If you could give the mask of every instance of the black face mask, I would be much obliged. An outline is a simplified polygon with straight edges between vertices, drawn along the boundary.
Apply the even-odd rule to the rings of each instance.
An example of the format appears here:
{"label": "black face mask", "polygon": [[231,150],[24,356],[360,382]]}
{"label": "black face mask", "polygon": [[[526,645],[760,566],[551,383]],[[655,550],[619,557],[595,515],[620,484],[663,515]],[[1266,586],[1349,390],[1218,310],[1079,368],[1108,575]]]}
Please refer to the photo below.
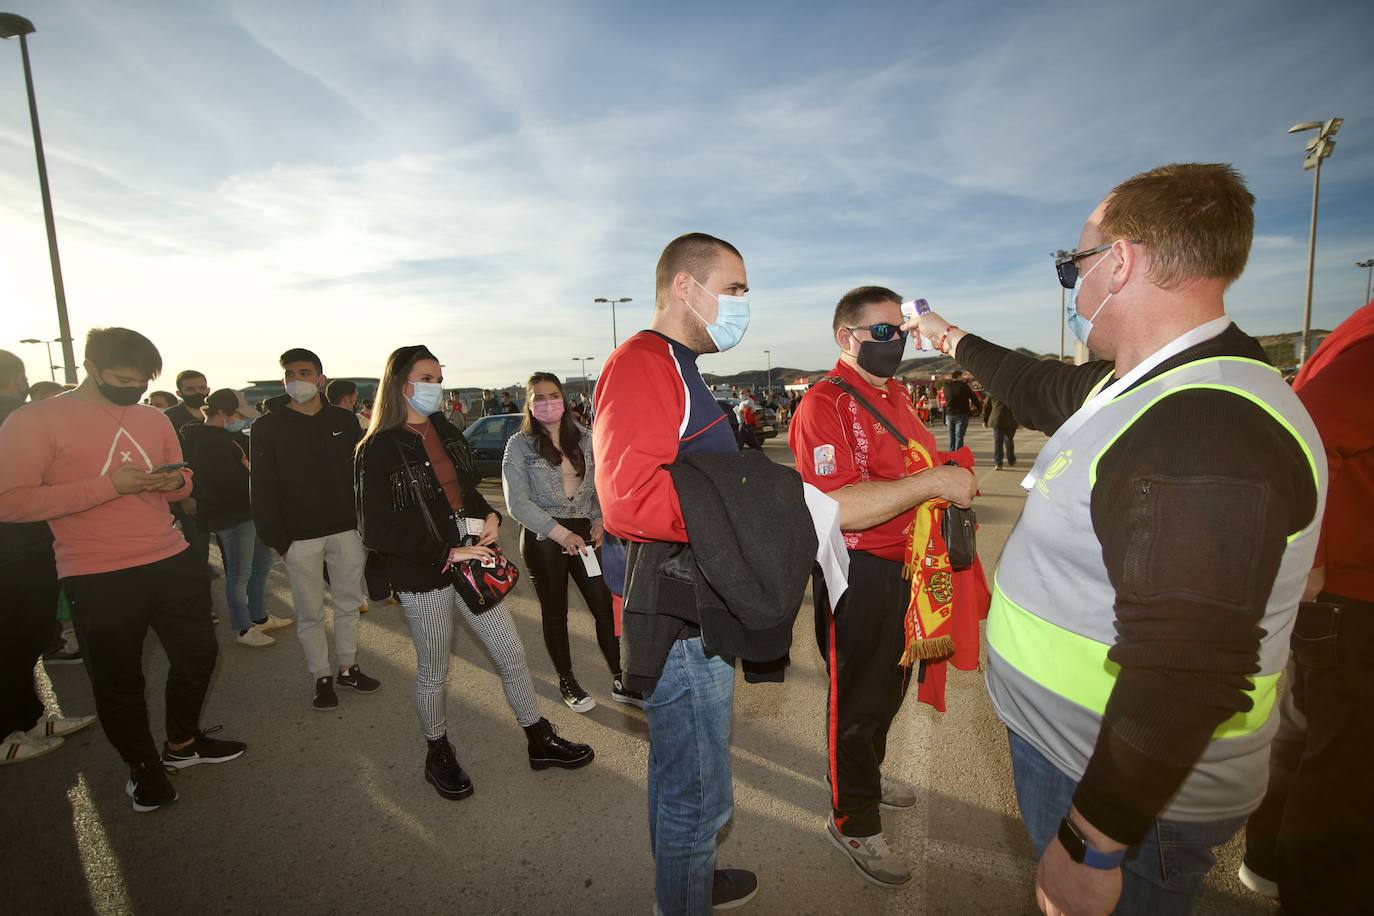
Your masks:
{"label": "black face mask", "polygon": [[207,395],[198,393],[188,394],[182,396],[183,402],[189,407],[193,409],[198,409],[202,407],[207,399]]}
{"label": "black face mask", "polygon": [[860,368],[875,376],[886,379],[894,376],[902,361],[906,340],[905,336],[895,336],[890,340],[881,342],[868,340],[860,342],[859,351],[856,359]]}
{"label": "black face mask", "polygon": [[121,406],[131,406],[138,403],[147,391],[147,384],[136,387],[119,387],[105,384],[97,380],[97,387],[103,397],[112,403]]}

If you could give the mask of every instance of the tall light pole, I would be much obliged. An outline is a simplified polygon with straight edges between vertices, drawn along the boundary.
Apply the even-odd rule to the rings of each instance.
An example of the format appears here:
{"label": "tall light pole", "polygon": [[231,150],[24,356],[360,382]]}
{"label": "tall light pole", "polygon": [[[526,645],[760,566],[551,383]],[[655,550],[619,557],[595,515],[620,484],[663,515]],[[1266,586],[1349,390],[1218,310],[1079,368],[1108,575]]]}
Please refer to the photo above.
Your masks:
{"label": "tall light pole", "polygon": [[[1058,320],[1059,326],[1059,362],[1063,362],[1065,354],[1066,291],[1061,283],[1060,285],[1061,301]],[[1071,251],[1061,249],[1054,252],[1052,256],[1057,260],[1070,254]]]}
{"label": "tall light pole", "polygon": [[764,352],[767,358],[767,389],[771,394],[771,350],[765,348]]}
{"label": "tall light pole", "polygon": [[35,31],[33,23],[25,18],[11,13],[0,13],[0,38],[19,37],[38,172],[58,315],[60,338],[64,360],[65,381],[69,384],[76,384],[75,358],[63,284],[49,187],[26,37]]}
{"label": "tall light pole", "polygon": [[590,400],[591,395],[586,365],[590,361],[594,361],[595,357],[581,357],[575,356],[571,358],[580,362],[582,375],[584,383],[584,387],[583,391],[585,396]]}
{"label": "tall light pole", "polygon": [[618,335],[616,326],[615,307],[616,303],[627,303],[633,301],[631,298],[598,298],[594,299],[594,303],[604,304],[608,303],[611,305],[613,328],[613,350],[618,344]]}
{"label": "tall light pole", "polygon": [[1334,136],[1344,122],[1342,118],[1334,117],[1324,122],[1316,121],[1302,122],[1290,128],[1287,133],[1297,133],[1315,129],[1319,132],[1316,137],[1307,142],[1303,170],[1314,170],[1314,178],[1304,312],[1299,365],[1304,364],[1309,354],[1312,294],[1321,161],[1331,155],[1335,145]]}
{"label": "tall light pole", "polygon": [[1355,266],[1362,268],[1367,270],[1367,284],[1365,297],[1361,305],[1368,303],[1374,295],[1374,259],[1367,259],[1367,260],[1356,262]]}
{"label": "tall light pole", "polygon": [[30,344],[45,344],[47,349],[47,354],[50,373],[50,379],[55,382],[55,370],[57,366],[53,364],[51,346],[51,342],[58,342],[51,340],[42,340],[29,338],[20,340],[21,343]]}

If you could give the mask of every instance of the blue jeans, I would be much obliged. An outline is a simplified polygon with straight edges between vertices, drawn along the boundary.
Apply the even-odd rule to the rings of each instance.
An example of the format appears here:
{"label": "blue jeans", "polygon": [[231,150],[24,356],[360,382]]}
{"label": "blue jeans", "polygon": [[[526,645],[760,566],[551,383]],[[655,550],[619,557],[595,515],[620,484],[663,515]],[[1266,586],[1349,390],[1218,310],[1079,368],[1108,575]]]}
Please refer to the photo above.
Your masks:
{"label": "blue jeans", "polygon": [[231,626],[237,633],[267,619],[267,596],[268,576],[273,560],[271,550],[257,538],[254,523],[250,519],[234,527],[216,530],[223,552],[226,594]]}
{"label": "blue jeans", "polygon": [[[1156,821],[1143,841],[1129,851],[1122,866],[1123,892],[1114,913],[1118,916],[1167,916],[1190,913],[1195,899],[1201,892],[1203,879],[1216,861],[1212,849],[1228,841],[1245,823],[1245,816],[1209,822]],[[1069,811],[1078,782],[1065,774],[1029,743],[1009,730],[1014,782],[1022,818],[1038,857],[1057,834],[1060,821]]]}
{"label": "blue jeans", "polygon": [[970,418],[970,414],[946,414],[946,421],[949,431],[949,451],[954,451],[963,446],[966,431]]}
{"label": "blue jeans", "polygon": [[676,641],[669,653],[660,678],[645,704],[650,740],[648,767],[648,809],[651,845],[655,864],[655,892],[657,912],[669,916],[697,916],[711,912],[717,834],[731,818],[733,799],[729,751],[734,685],[734,667],[719,657],[706,657],[700,638]]}

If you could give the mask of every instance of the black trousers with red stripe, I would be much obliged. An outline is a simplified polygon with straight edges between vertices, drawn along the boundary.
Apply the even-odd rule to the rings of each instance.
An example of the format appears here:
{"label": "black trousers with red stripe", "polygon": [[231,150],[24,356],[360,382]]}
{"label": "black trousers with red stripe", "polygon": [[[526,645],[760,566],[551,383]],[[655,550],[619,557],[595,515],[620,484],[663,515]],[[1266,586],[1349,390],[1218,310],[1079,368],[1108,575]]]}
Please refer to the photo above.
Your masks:
{"label": "black trousers with red stripe", "polygon": [[858,551],[850,551],[849,587],[833,612],[823,578],[818,571],[813,577],[818,643],[830,675],[826,716],[831,803],[837,825],[846,836],[865,837],[881,832],[881,765],[885,757],[888,731],[901,706],[914,671],[899,665],[904,643],[904,618],[910,595],[910,583],[901,577],[901,564]]}

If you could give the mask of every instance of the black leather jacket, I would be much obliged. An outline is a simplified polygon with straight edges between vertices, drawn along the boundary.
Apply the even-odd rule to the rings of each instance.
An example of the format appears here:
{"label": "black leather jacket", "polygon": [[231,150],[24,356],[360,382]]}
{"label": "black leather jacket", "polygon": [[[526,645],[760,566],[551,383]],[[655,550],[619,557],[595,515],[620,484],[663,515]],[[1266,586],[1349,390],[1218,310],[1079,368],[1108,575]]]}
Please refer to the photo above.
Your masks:
{"label": "black leather jacket", "polygon": [[[425,592],[442,588],[451,581],[443,570],[450,548],[461,545],[455,515],[437,479],[420,436],[403,426],[379,432],[362,447],[355,464],[355,490],[360,534],[368,549],[377,552],[394,591]],[[463,494],[463,516],[483,519],[495,511],[476,488],[477,475],[472,450],[461,432],[439,412],[429,418],[456,469]],[[437,538],[424,518],[420,499],[438,531]]]}

